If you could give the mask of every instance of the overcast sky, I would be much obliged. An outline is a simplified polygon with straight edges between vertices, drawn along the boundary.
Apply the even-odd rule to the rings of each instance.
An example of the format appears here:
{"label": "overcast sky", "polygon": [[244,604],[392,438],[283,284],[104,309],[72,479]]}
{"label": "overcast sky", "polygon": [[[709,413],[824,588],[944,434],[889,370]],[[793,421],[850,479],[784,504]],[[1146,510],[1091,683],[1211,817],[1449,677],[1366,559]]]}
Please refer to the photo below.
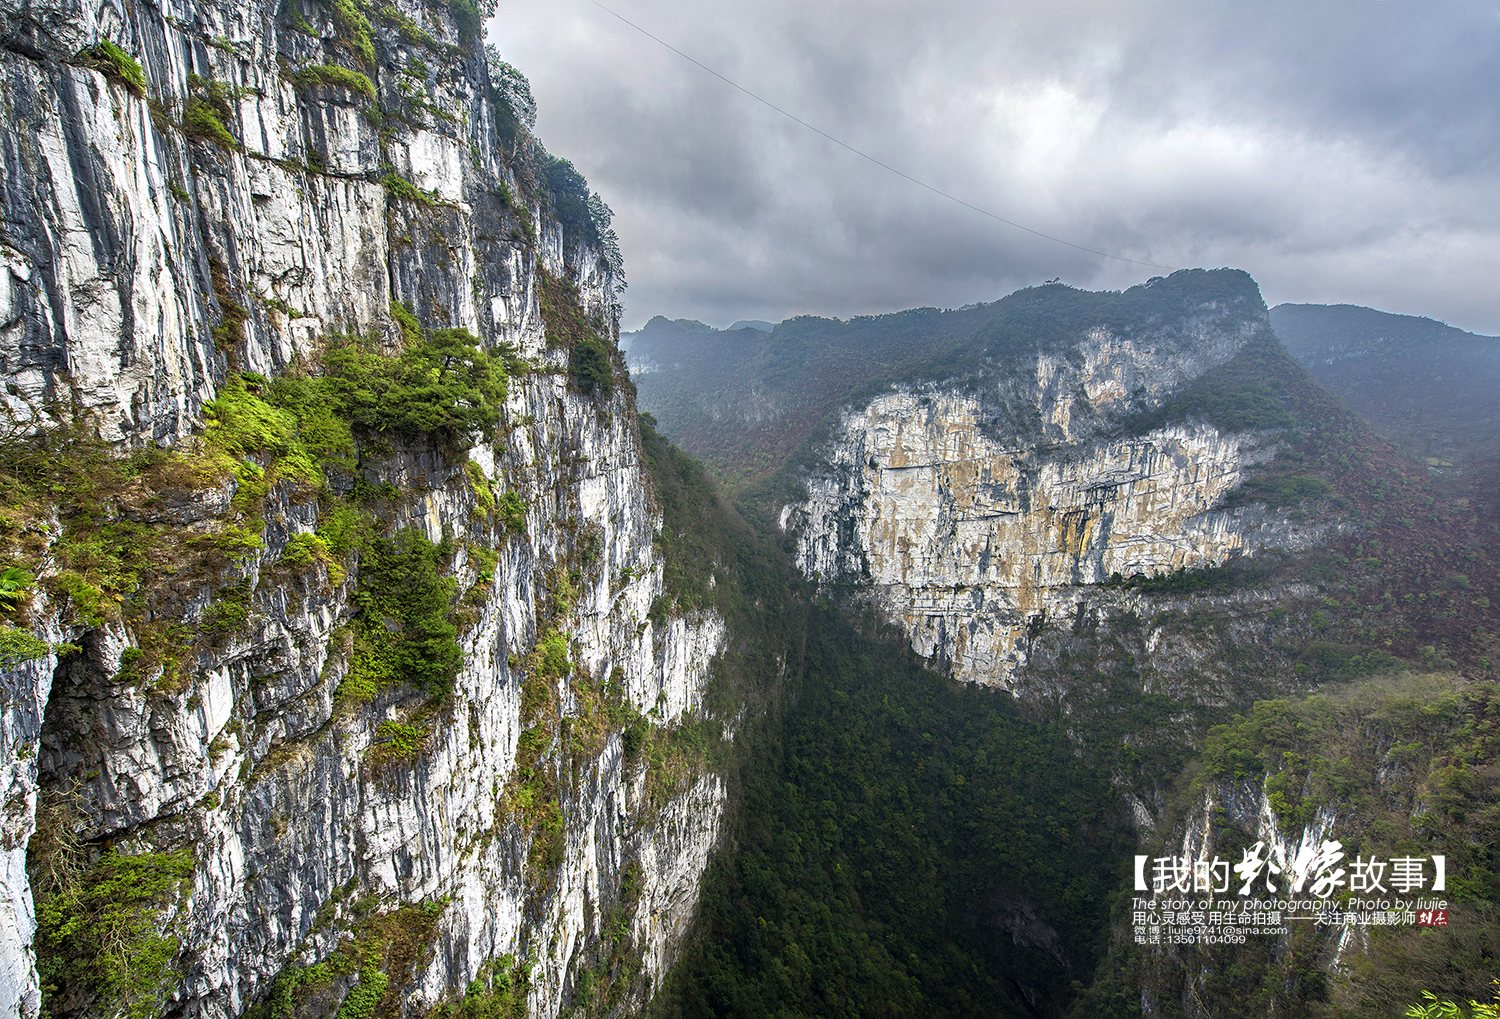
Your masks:
{"label": "overcast sky", "polygon": [[[1239,267],[1256,276],[1268,302],[1351,303],[1433,317],[1482,334],[1500,332],[1500,0],[1254,0],[882,0],[860,3],[781,0],[600,0],[610,8],[744,87],[878,160],[1006,219],[1088,248],[1171,267]],[[954,204],[814,134],[696,67],[586,0],[502,1],[488,37],[531,81],[539,108],[537,132],[552,153],[570,158],[614,210],[626,262],[625,329],[658,314],[718,324],[812,313],[838,316],[987,301],[1054,276],[1086,288],[1121,288],[1164,272],[1046,241]]]}

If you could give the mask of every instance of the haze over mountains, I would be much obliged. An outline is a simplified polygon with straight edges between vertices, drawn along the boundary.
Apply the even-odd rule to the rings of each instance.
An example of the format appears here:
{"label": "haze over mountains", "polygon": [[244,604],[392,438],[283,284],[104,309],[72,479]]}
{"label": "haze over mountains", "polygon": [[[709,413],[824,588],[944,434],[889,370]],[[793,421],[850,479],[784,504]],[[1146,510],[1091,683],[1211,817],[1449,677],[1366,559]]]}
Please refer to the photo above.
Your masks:
{"label": "haze over mountains", "polygon": [[1311,373],[1403,451],[1432,466],[1460,466],[1500,456],[1500,337],[1475,335],[1426,318],[1390,314],[1359,306],[1282,304],[1270,310],[1272,326],[1287,348]]}
{"label": "haze over mountains", "polygon": [[[1433,467],[1474,465],[1500,456],[1500,337],[1475,335],[1427,318],[1392,314],[1354,305],[1281,304],[1270,309],[1271,326],[1288,350],[1308,371],[1403,452]],[[620,341],[633,375],[654,377],[640,385],[640,407],[658,418],[667,434],[721,470],[724,453],[704,440],[733,398],[766,391],[756,366],[768,357],[775,328],[799,329],[800,319],[778,324],[742,321],[720,330],[689,319],[670,320],[658,314],[639,330],[622,334]],[[940,348],[967,328],[975,328],[982,315],[922,310],[852,320],[846,325],[868,345],[874,368],[891,354],[881,334],[911,316],[923,316],[933,328],[921,337],[924,348]],[[807,319],[833,327],[837,320]],[[732,485],[737,475],[721,475]]]}

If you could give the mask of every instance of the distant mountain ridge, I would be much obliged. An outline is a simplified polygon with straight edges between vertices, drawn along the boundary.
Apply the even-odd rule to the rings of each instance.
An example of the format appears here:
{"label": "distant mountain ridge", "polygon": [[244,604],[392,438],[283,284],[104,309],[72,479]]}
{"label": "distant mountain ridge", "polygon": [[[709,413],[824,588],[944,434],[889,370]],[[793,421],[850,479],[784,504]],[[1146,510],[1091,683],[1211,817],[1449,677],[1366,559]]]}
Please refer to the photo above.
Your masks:
{"label": "distant mountain ridge", "polygon": [[1282,304],[1270,310],[1271,325],[1288,350],[1319,380],[1391,442],[1432,468],[1460,467],[1500,455],[1500,337],[1476,335],[1427,318],[1391,314],[1360,306]]}
{"label": "distant mountain ridge", "polygon": [[991,303],[946,310],[929,307],[845,320],[806,315],[785,320],[766,333],[755,327],[721,331],[692,320],[655,317],[640,330],[620,336],[638,386],[638,407],[655,418],[665,435],[705,462],[728,489],[743,491],[772,474],[841,403],[903,380],[952,378],[971,372],[980,362],[1011,359],[1054,347],[1061,351],[1090,329],[1103,328],[1124,339],[1162,326],[1183,330],[1204,307],[1219,307],[1242,324],[1266,314],[1257,286],[1248,274],[1233,270],[1187,270],[1118,292],[1091,292],[1060,285],[1025,288]]}

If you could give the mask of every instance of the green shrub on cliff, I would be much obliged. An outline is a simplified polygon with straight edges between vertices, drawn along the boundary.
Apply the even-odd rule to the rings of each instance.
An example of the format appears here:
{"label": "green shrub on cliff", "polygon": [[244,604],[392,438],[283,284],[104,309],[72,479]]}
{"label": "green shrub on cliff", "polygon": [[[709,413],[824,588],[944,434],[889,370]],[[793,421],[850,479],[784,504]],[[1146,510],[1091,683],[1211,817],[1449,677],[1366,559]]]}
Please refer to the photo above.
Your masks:
{"label": "green shrub on cliff", "polygon": [[461,43],[470,47],[483,38],[483,20],[477,4],[472,0],[450,0],[449,9],[454,20]]}
{"label": "green shrub on cliff", "polygon": [[470,983],[459,1003],[442,1003],[429,1015],[429,1019],[524,1019],[528,1014],[528,995],[530,988],[530,965],[517,962],[508,954],[481,965],[475,980]]}
{"label": "green shrub on cliff", "polygon": [[104,39],[94,46],[80,51],[77,57],[80,61],[100,71],[107,78],[120,84],[138,98],[144,97],[148,85],[142,65],[109,40]]}
{"label": "green shrub on cliff", "polygon": [[611,396],[613,389],[613,367],[610,353],[601,340],[595,337],[589,337],[576,344],[570,352],[570,372],[585,392],[597,392],[606,397]]}
{"label": "green shrub on cliff", "polygon": [[183,113],[183,130],[188,136],[213,142],[223,148],[233,150],[238,149],[238,144],[218,113],[209,102],[195,95],[188,100]]}
{"label": "green shrub on cliff", "polygon": [[330,0],[327,5],[341,40],[366,69],[374,69],[375,63],[372,29],[361,0]]}
{"label": "green shrub on cliff", "polygon": [[7,624],[0,626],[0,670],[11,670],[27,662],[42,658],[52,650],[53,646],[37,638],[27,631]]}
{"label": "green shrub on cliff", "polygon": [[421,190],[409,181],[392,171],[388,173],[381,181],[388,194],[395,198],[411,202],[420,206],[431,206],[434,202],[433,196]]}
{"label": "green shrub on cliff", "polygon": [[366,74],[336,65],[324,64],[311,66],[296,72],[290,77],[294,84],[304,87],[316,85],[336,86],[363,95],[372,102],[376,97],[376,88]]}
{"label": "green shrub on cliff", "polygon": [[33,869],[32,878],[37,894],[37,966],[46,996],[53,1001],[77,996],[94,997],[99,1014],[120,1015],[136,1019],[158,1014],[172,975],[168,968],[180,945],[171,928],[163,929],[163,922],[180,900],[191,879],[194,863],[189,851],[127,855],[110,848],[88,867],[66,858],[60,869],[44,875]]}
{"label": "green shrub on cliff", "polygon": [[456,641],[457,628],[448,617],[457,582],[443,571],[454,550],[446,544],[435,544],[415,530],[407,529],[390,538],[374,537],[362,547],[359,563],[359,585],[351,600],[356,607],[353,646],[349,670],[336,694],[341,700],[354,703],[365,702],[381,690],[403,683],[438,698],[448,693],[462,663],[464,656]]}
{"label": "green shrub on cliff", "polygon": [[507,379],[503,356],[482,352],[475,337],[463,329],[440,329],[391,356],[366,339],[353,336],[335,337],[323,358],[326,371],[319,386],[339,415],[356,427],[375,432],[395,432],[410,438],[429,434],[452,450],[467,449],[477,437],[491,438],[502,420]]}

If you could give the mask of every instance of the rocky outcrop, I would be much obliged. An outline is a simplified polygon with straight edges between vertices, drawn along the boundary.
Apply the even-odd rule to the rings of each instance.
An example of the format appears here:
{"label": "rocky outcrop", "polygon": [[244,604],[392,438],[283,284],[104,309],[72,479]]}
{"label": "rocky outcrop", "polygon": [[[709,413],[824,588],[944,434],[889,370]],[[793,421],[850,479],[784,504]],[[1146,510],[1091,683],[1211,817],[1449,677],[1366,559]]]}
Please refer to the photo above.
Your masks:
{"label": "rocky outcrop", "polygon": [[[42,788],[52,824],[87,847],[189,854],[191,877],[157,921],[177,941],[161,1006],[179,1015],[238,1016],[276,980],[409,913],[421,922],[399,1007],[414,1015],[501,964],[527,967],[531,1014],[552,1017],[578,999],[585,971],[606,954],[603,931],[641,963],[620,979],[624,1001],[665,970],[684,934],[725,800],[720,779],[689,761],[664,779],[640,762],[639,735],[599,716],[603,700],[654,734],[700,717],[709,663],[727,639],[722,619],[653,615],[663,568],[651,542],[659,526],[624,390],[584,392],[568,377],[565,338],[547,330],[540,291],[551,279],[572,290],[577,317],[612,335],[613,283],[597,252],[546,212],[502,148],[483,55],[449,12],[422,5],[106,5],[32,4],[4,13],[4,99],[9,130],[0,148],[6,270],[0,274],[0,355],[8,385],[2,399],[19,435],[57,415],[87,424],[112,448],[192,447],[207,405],[234,375],[315,368],[328,335],[349,331],[397,341],[396,301],[428,327],[459,327],[515,358],[502,435],[456,458],[428,445],[393,440],[386,456],[362,465],[363,483],[387,486],[378,520],[391,534],[411,530],[451,551],[446,568],[470,613],[459,636],[463,660],[448,696],[436,702],[397,686],[362,702],[334,696],[351,667],[350,622],[360,584],[356,563],[285,567],[288,543],[319,525],[319,494],[287,480],[265,495],[259,545],[235,567],[243,620],[196,646],[182,682],[136,673],[136,623],[80,624],[38,590],[29,617],[39,638],[76,645],[5,670],[0,759],[7,806],[0,849],[0,1013],[35,1015],[40,1004],[25,858]],[[242,484],[226,477],[162,512],[186,533],[218,534]],[[224,599],[217,582],[182,580],[181,622],[196,627]],[[497,525],[484,506],[502,491],[520,496],[525,524]],[[566,666],[539,671],[535,650],[543,629],[565,640]],[[328,985],[326,1009],[369,980],[357,966]],[[103,38],[140,65],[141,82],[98,45]],[[53,1003],[56,1014],[96,1008],[82,997]]]}
{"label": "rocky outcrop", "polygon": [[916,651],[947,665],[962,680],[1009,687],[1026,660],[1027,631],[1074,614],[1085,594],[1082,585],[1213,564],[1268,546],[1298,549],[1325,539],[1332,524],[1301,525],[1258,504],[1225,508],[1223,498],[1238,486],[1246,469],[1275,455],[1276,436],[1257,432],[1225,433],[1204,422],[1184,422],[1135,432],[1121,424],[1230,357],[1266,328],[1264,306],[1254,315],[1211,304],[1127,337],[1097,326],[1025,362],[995,360],[956,380],[905,384],[841,412],[807,480],[807,500],[782,507],[780,525],[796,534],[797,561],[806,575],[828,585],[855,587],[906,631]]}

